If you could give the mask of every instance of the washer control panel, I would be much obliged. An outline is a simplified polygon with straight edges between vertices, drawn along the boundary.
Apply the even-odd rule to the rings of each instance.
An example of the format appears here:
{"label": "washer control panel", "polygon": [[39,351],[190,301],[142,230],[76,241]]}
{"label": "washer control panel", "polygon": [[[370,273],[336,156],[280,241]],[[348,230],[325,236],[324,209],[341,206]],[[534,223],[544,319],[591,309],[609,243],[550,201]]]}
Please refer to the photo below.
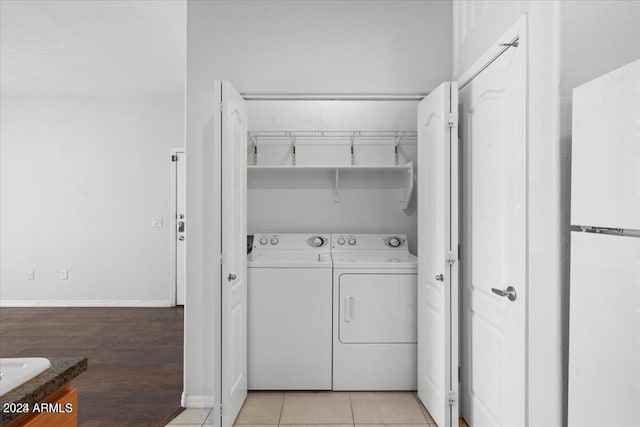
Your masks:
{"label": "washer control panel", "polygon": [[253,250],[263,251],[274,250],[300,250],[323,249],[329,250],[330,246],[330,235],[326,234],[276,233],[258,233],[254,235],[253,244]]}
{"label": "washer control panel", "polygon": [[320,235],[313,235],[306,240],[306,241],[309,246],[313,248],[319,248],[323,247],[328,244],[328,238],[324,236]]}
{"label": "washer control panel", "polygon": [[259,246],[266,246],[270,245],[274,246],[278,245],[279,241],[279,236],[277,235],[270,235],[272,236],[264,235],[258,235],[260,236],[258,239]]}
{"label": "washer control panel", "polygon": [[258,248],[262,249],[271,246],[277,246],[280,241],[279,235],[275,234],[256,234],[254,238],[254,248]]}
{"label": "washer control panel", "polygon": [[384,241],[385,245],[390,248],[398,248],[404,245],[406,245],[406,239],[405,239],[400,236],[391,236],[384,239]]}

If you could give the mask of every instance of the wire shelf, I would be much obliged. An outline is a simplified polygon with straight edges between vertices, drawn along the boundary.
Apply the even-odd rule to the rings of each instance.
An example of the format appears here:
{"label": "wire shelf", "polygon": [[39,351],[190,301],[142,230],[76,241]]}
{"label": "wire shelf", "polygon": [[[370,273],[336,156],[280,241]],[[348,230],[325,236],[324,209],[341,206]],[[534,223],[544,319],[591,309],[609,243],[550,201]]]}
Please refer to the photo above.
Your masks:
{"label": "wire shelf", "polygon": [[248,164],[259,165],[317,165],[321,164],[340,165],[399,165],[399,146],[404,145],[415,145],[417,141],[417,131],[250,131],[247,135],[248,144],[254,147],[248,151]]}
{"label": "wire shelf", "polygon": [[292,141],[303,143],[306,141],[344,141],[350,143],[383,142],[387,142],[396,144],[401,143],[415,143],[417,139],[417,131],[249,131],[247,141],[252,144],[259,145],[262,143],[289,143]]}

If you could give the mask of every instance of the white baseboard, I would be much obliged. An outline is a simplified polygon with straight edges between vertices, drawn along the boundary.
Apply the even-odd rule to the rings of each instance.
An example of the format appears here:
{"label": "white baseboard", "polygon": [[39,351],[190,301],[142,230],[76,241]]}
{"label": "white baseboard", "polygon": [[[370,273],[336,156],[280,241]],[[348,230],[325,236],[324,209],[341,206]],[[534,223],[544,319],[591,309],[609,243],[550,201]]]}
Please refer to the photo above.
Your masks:
{"label": "white baseboard", "polygon": [[190,396],[183,392],[181,398],[181,406],[185,408],[216,408],[215,396],[211,395],[190,395]]}
{"label": "white baseboard", "polygon": [[175,305],[169,300],[0,300],[0,307],[133,307],[171,307]]}

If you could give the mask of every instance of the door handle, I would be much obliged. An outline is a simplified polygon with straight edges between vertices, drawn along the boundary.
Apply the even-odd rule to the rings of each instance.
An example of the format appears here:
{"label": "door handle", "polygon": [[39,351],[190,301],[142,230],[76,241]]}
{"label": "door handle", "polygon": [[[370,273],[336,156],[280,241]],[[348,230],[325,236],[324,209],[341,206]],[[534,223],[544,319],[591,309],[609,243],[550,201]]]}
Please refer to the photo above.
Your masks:
{"label": "door handle", "polygon": [[180,241],[184,241],[185,239],[185,237],[183,236],[179,236],[178,239]]}
{"label": "door handle", "polygon": [[233,281],[237,279],[237,278],[236,274],[230,273],[228,276],[228,281]]}
{"label": "door handle", "polygon": [[503,290],[495,288],[490,288],[493,293],[498,295],[502,297],[506,297],[511,301],[515,301],[517,297],[516,289],[512,286],[508,286],[506,290]]}
{"label": "door handle", "polygon": [[444,276],[443,274],[439,274],[435,276],[435,280],[438,281],[443,282],[444,280]]}
{"label": "door handle", "polygon": [[177,231],[180,232],[184,232],[185,230],[185,222],[183,221],[179,221],[178,223],[178,227]]}
{"label": "door handle", "polygon": [[344,317],[344,321],[347,323],[351,322],[352,318],[353,318],[354,308],[354,297],[349,296],[345,296],[344,300],[345,302]]}

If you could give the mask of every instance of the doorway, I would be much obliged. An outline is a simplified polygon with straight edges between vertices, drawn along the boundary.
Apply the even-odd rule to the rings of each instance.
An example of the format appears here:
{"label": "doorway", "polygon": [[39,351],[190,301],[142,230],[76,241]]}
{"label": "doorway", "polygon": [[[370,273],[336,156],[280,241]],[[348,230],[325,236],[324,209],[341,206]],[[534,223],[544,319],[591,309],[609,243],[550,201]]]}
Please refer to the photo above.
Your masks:
{"label": "doorway", "polygon": [[185,152],[184,148],[173,148],[171,151],[171,212],[172,216],[171,251],[172,268],[171,269],[171,280],[173,291],[175,305],[185,305],[185,283],[186,239],[186,205],[185,192],[186,188],[185,181]]}

